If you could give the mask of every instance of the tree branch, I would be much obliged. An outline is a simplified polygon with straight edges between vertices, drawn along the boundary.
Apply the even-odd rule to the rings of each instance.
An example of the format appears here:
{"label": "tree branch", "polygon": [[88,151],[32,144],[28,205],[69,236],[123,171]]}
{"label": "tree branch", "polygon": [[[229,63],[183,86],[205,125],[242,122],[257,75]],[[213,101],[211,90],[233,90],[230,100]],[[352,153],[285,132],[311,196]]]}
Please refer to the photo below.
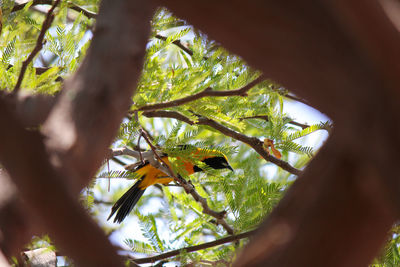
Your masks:
{"label": "tree branch", "polygon": [[57,99],[57,95],[33,94],[26,92],[21,92],[16,95],[11,92],[0,91],[0,98],[4,100],[12,109],[22,124],[26,127],[36,127],[44,121],[47,117],[55,103]]}
{"label": "tree branch", "polygon": [[248,91],[257,84],[262,81],[262,75],[245,86],[239,89],[233,90],[219,91],[215,91],[209,87],[200,92],[196,94],[192,95],[179,99],[168,102],[159,103],[150,105],[143,106],[137,109],[136,111],[152,111],[172,107],[178,106],[204,97],[212,96],[216,97],[237,96],[246,96]]}
{"label": "tree branch", "polygon": [[[0,132],[0,160],[17,186],[20,193],[30,209],[40,217],[42,225],[62,250],[83,266],[104,264],[111,266],[122,264],[114,250],[99,227],[92,221],[88,215],[75,199],[70,195],[67,188],[63,183],[67,179],[50,164],[47,152],[43,142],[43,136],[35,132],[25,130],[14,115],[8,109],[4,101],[0,100],[0,125],[7,125],[7,129]],[[77,237],[82,238],[81,243],[88,250],[82,251],[76,245]],[[96,255],[100,250],[102,256]]]}
{"label": "tree branch", "polygon": [[213,241],[201,244],[202,245],[197,245],[184,248],[175,250],[165,253],[150,257],[142,258],[134,258],[132,259],[135,263],[140,264],[149,263],[153,263],[157,261],[175,256],[179,255],[180,253],[184,252],[188,253],[213,247],[221,245],[227,243],[250,237],[256,232],[256,230],[252,230],[247,232],[235,235],[230,235],[230,236]]}
{"label": "tree branch", "polygon": [[95,198],[93,202],[95,204],[100,204],[110,206],[114,205],[114,203],[110,201],[106,201],[98,199]]}
{"label": "tree branch", "polygon": [[[292,121],[287,122],[293,125],[301,127],[303,130],[309,127],[310,127],[310,125],[297,122],[292,120]],[[326,130],[328,129],[323,128]]]}
{"label": "tree branch", "polygon": [[[399,120],[400,56],[399,52],[400,40],[398,29],[385,11],[382,5],[393,1],[253,1],[248,5],[240,1],[217,1],[210,10],[210,1],[192,1],[189,9],[184,0],[160,1],[174,12],[199,28],[237,54],[262,71],[265,75],[291,89],[297,95],[306,99],[335,122],[335,130],[329,140],[307,167],[304,174],[296,180],[267,220],[257,236],[239,256],[236,266],[368,266],[387,240],[389,229],[399,217],[399,183],[397,166],[399,161]],[[244,40],[252,45],[251,49],[237,40]],[[255,27],[259,30],[257,35],[248,30]]]}
{"label": "tree branch", "polygon": [[0,251],[5,254],[8,259],[13,255],[20,253],[22,247],[28,243],[31,238],[32,226],[31,212],[27,206],[27,203],[23,201],[17,191],[17,188],[15,184],[4,169],[0,169],[0,228],[1,235],[0,240]]}
{"label": "tree branch", "polygon": [[294,95],[289,94],[285,94],[284,96],[289,99],[302,103],[308,106],[310,106],[310,103],[309,103],[305,100]]}
{"label": "tree branch", "polygon": [[175,174],[168,164],[167,165],[159,155],[155,146],[151,142],[149,138],[145,132],[143,135],[144,138],[151,148],[152,152],[154,153],[154,157],[149,158],[149,163],[155,167],[155,168],[159,169],[169,176],[173,178],[179,185],[183,187],[186,193],[191,194],[194,199],[201,204],[204,213],[216,218],[216,223],[221,225],[229,234],[234,235],[234,229],[227,223],[225,219],[224,219],[226,215],[226,211],[217,212],[209,208],[207,200],[199,195],[192,184],[188,182],[182,177],[179,175],[175,175]]}
{"label": "tree branch", "polygon": [[[266,121],[269,121],[269,117],[266,115],[255,115],[257,116],[253,116],[240,118],[240,120],[255,119],[262,119]],[[301,123],[292,120],[287,123],[292,124],[294,125],[302,128],[303,130],[309,127],[310,127],[310,125]]]}
{"label": "tree branch", "polygon": [[[113,258],[113,254],[108,241],[102,239],[103,234],[95,224],[87,226],[87,222],[77,223],[82,216],[76,216],[68,209],[76,204],[75,198],[84,186],[91,180],[102,161],[124,115],[129,108],[130,100],[140,73],[149,33],[149,22],[155,8],[151,3],[135,0],[128,1],[118,0],[102,0],[99,16],[96,22],[96,27],[90,47],[84,60],[75,74],[64,83],[64,88],[41,129],[45,136],[40,142],[46,142],[45,156],[51,159],[51,170],[55,171],[57,175],[48,174],[63,185],[56,185],[52,182],[42,185],[42,175],[47,169],[42,170],[39,164],[34,164],[38,159],[40,150],[31,147],[33,144],[8,132],[11,124],[5,123],[7,127],[0,135],[8,133],[11,141],[18,141],[13,151],[25,149],[33,153],[22,152],[18,159],[14,160],[16,171],[25,168],[21,157],[30,157],[28,164],[36,170],[25,175],[29,185],[34,184],[29,190],[36,193],[36,201],[47,200],[42,206],[37,202],[25,201],[27,205],[40,207],[43,213],[51,212],[51,216],[42,225],[30,222],[39,217],[34,213],[29,213],[30,208],[23,210],[23,218],[27,225],[20,224],[1,237],[1,245],[10,243],[10,241],[21,240],[26,242],[19,242],[6,253],[19,251],[33,234],[41,234],[46,225],[55,223],[64,218],[56,230],[60,230],[60,236],[50,230],[50,235],[61,248],[66,248],[61,243],[73,243],[76,250],[76,234],[89,242],[94,239],[86,237],[95,232],[95,240],[92,245],[87,245],[87,251],[98,250],[94,247],[100,246],[109,247],[100,254],[94,256],[84,251],[86,260],[91,257],[92,262],[82,261],[79,256],[72,257],[77,265],[86,266],[119,266],[119,262],[100,259],[104,257]],[[72,203],[65,205],[61,202],[63,194],[57,195],[58,190],[64,190],[74,195]],[[0,216],[2,223],[10,223],[9,217]],[[118,49],[109,49],[116,43],[120,45]],[[28,131],[35,136],[39,136],[35,131]],[[1,144],[9,141],[2,137]],[[41,186],[39,194],[34,188]],[[60,206],[62,217],[58,216]],[[14,200],[12,207],[18,204]],[[6,254],[10,257],[16,254]],[[6,116],[1,112],[0,117]],[[2,149],[0,154],[6,153]],[[77,231],[72,233],[66,230]],[[75,242],[70,242],[74,237]],[[14,178],[13,173],[8,172]],[[7,159],[12,157],[7,155]],[[102,262],[97,264],[97,260]]]}
{"label": "tree branch", "polygon": [[[96,22],[96,28],[91,45],[85,58],[75,75],[64,82],[64,89],[60,95],[59,99],[42,128],[43,133],[48,137],[46,142],[51,152],[58,162],[63,162],[61,168],[72,177],[80,177],[70,181],[75,193],[84,187],[94,175],[104,158],[124,115],[129,108],[130,100],[142,67],[145,49],[149,34],[149,23],[154,8],[150,2],[130,1],[108,1],[102,1],[102,10]],[[116,43],[120,44],[118,49],[108,49]],[[108,122],[105,128],[104,122]]]}
{"label": "tree branch", "polygon": [[[89,18],[97,18],[97,14],[93,12],[87,10],[73,3],[69,2],[68,3],[68,7],[84,15]],[[53,4],[53,0],[33,0],[33,2],[31,6],[42,5],[51,5]],[[23,4],[19,4],[15,5],[11,11],[11,12],[15,12],[21,10],[25,7],[27,3],[21,3]]]}
{"label": "tree branch", "polygon": [[[188,48],[184,45],[182,43],[180,40],[176,40],[172,42],[175,45],[180,48],[191,56],[193,56],[193,51]],[[305,100],[294,95],[287,93],[286,93],[282,95],[286,96],[285,97],[292,100],[297,101],[306,105],[310,106],[310,104]],[[162,36],[158,34],[154,37],[156,38],[165,41],[167,40],[167,37]],[[209,58],[207,57],[202,57],[206,60]],[[208,87],[206,90],[209,89]],[[279,93],[279,90],[278,91]]]}
{"label": "tree branch", "polygon": [[[172,43],[180,48],[184,51],[191,56],[193,56],[193,51],[188,48],[182,44],[183,43],[179,40],[176,40],[172,42]],[[162,36],[158,34],[155,37],[155,38],[165,41],[167,40],[167,37]]]}
{"label": "tree branch", "polygon": [[264,149],[262,141],[255,137],[250,137],[230,129],[227,127],[220,124],[213,120],[203,117],[199,117],[197,122],[191,120],[178,112],[172,111],[147,111],[142,114],[147,117],[156,117],[171,118],[179,120],[187,123],[191,125],[206,125],[211,127],[217,130],[225,135],[249,145],[251,147],[261,156],[267,161],[273,163],[278,166],[292,174],[299,175],[303,172],[302,171],[292,166],[288,163],[275,157],[271,155]]}
{"label": "tree branch", "polygon": [[[152,150],[148,151],[145,151],[141,152],[130,149],[126,147],[121,147],[123,148],[115,148],[110,150],[110,157],[125,155],[133,157],[138,160],[140,160],[140,154],[142,154],[143,159],[146,160],[151,160],[151,158],[154,158],[154,153]],[[155,150],[158,154],[159,153],[163,152],[157,149]]]}
{"label": "tree branch", "polygon": [[122,166],[128,165],[126,163],[115,157],[113,157],[109,159],[112,160],[118,164]]}
{"label": "tree branch", "polygon": [[27,67],[36,55],[38,53],[39,53],[43,46],[43,42],[46,31],[49,29],[54,19],[54,17],[53,12],[57,5],[59,4],[60,0],[56,0],[50,9],[47,13],[46,17],[42,25],[42,29],[41,30],[35,46],[34,48],[28,57],[22,64],[21,71],[19,75],[18,79],[13,91],[13,94],[16,94],[19,90],[23,80]]}

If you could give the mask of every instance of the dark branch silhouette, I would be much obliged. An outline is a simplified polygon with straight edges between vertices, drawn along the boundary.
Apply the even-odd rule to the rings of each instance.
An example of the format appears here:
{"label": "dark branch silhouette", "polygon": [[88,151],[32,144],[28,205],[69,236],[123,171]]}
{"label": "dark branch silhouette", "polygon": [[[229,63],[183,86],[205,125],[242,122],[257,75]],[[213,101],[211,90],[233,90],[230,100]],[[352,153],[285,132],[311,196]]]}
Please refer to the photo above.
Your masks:
{"label": "dark branch silhouette", "polygon": [[262,77],[259,77],[254,80],[245,86],[239,89],[233,90],[219,91],[215,91],[209,87],[198,93],[179,99],[168,102],[153,104],[140,107],[136,111],[152,111],[177,106],[205,97],[213,96],[214,97],[240,96],[246,96],[248,91],[257,84],[262,81]]}
{"label": "dark branch silhouette", "polygon": [[226,135],[249,145],[250,146],[267,161],[272,163],[293,174],[298,175],[303,171],[297,169],[286,162],[275,157],[271,155],[264,149],[262,141],[255,137],[250,137],[230,129],[215,121],[204,117],[199,117],[197,121],[193,121],[178,112],[172,111],[153,111],[147,112],[147,111],[142,114],[147,117],[152,117],[173,118],[182,121],[191,125],[206,125],[211,127]]}
{"label": "dark branch silhouette", "polygon": [[129,258],[132,260],[136,263],[139,264],[149,263],[153,263],[157,261],[173,257],[178,255],[183,252],[189,253],[192,252],[202,250],[213,247],[221,245],[227,243],[236,241],[241,239],[250,237],[254,235],[256,231],[257,230],[253,230],[247,232],[235,235],[230,235],[230,236],[213,241],[198,245],[183,248],[171,251],[154,256],[150,257],[142,258]]}
{"label": "dark branch silhouette", "polygon": [[[86,17],[91,18],[97,18],[97,14],[93,12],[87,10],[73,3],[68,2],[68,7],[76,11],[85,15]],[[33,0],[33,2],[31,5],[31,6],[42,5],[52,5],[54,1],[52,0]],[[21,10],[25,7],[27,3],[24,3],[20,4],[16,4],[11,11],[11,12],[15,12]]]}
{"label": "dark branch silhouette", "polygon": [[23,61],[20,74],[19,74],[17,82],[14,88],[13,93],[16,94],[19,90],[21,86],[26,70],[29,64],[30,63],[31,63],[35,56],[39,53],[43,46],[43,43],[46,31],[49,29],[54,19],[54,17],[53,12],[57,5],[59,4],[60,0],[56,0],[53,4],[49,11],[48,11],[45,19],[42,25],[42,28],[40,32],[34,48],[25,61]]}

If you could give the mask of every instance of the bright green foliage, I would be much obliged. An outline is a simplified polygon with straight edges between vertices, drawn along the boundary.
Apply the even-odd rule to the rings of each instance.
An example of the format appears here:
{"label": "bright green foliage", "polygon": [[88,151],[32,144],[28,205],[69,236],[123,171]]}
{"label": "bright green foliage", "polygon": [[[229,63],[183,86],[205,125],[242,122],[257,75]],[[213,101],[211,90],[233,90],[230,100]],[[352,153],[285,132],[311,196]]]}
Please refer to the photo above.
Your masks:
{"label": "bright green foliage", "polygon": [[[115,140],[113,147],[149,148],[143,138],[139,139],[141,126],[151,135],[153,144],[170,155],[174,170],[193,183],[198,193],[205,199],[212,210],[227,212],[226,222],[238,233],[254,229],[278,202],[295,176],[265,161],[249,146],[227,136],[210,126],[194,125],[168,118],[147,118],[143,112],[137,112],[138,122],[135,118],[135,111],[147,105],[171,101],[195,94],[207,89],[217,91],[241,89],[262,74],[251,68],[240,58],[231,54],[183,21],[172,16],[168,11],[160,9],[154,17],[143,70],[131,108],[132,114],[125,119]],[[226,229],[216,224],[215,218],[202,213],[202,206],[181,188],[176,186],[153,187],[148,189],[127,220],[120,226],[104,223],[111,206],[97,205],[96,201],[115,202],[132,183],[114,186],[115,179],[111,179],[111,193],[103,183],[89,186],[82,194],[82,201],[104,227],[106,232],[124,230],[118,233],[124,236],[122,240],[133,252],[150,255],[195,245],[221,238],[227,235]],[[272,81],[264,80],[249,90],[246,96],[206,97],[161,110],[178,112],[194,123],[198,122],[200,117],[210,119],[230,129],[252,137],[272,139],[282,155],[283,160],[300,169],[305,166],[315,151],[315,147],[302,144],[305,137],[319,131],[331,130],[329,121],[299,127],[283,109],[290,100],[286,98],[288,91]],[[70,2],[63,1],[56,11],[56,19],[45,37],[46,43],[40,55],[28,67],[22,86],[23,90],[39,93],[54,94],[60,90],[62,79],[74,73],[81,63],[90,44],[91,29],[95,21],[68,9],[68,5],[72,3],[94,12],[98,12],[98,1],[75,0]],[[14,1],[2,0],[3,29],[0,41],[0,90],[11,90],[16,83],[22,64],[34,47],[44,18],[42,13],[29,9],[29,5],[17,12],[11,12]],[[180,156],[204,167],[187,151],[177,150],[178,145],[189,145],[205,149],[216,150],[226,154],[235,172],[205,169],[205,172],[188,177],[173,157]],[[189,263],[229,263],[247,240],[242,240],[190,253],[183,253],[167,260],[183,265]],[[399,266],[398,234],[394,233],[385,253],[373,266]],[[137,175],[107,163],[97,176],[105,178],[119,178],[136,179]],[[130,158],[123,156],[119,157],[121,165],[135,162]],[[33,247],[39,247],[48,241],[40,243],[35,240]],[[37,67],[49,68],[40,75]],[[132,218],[137,221],[139,227],[131,226]]]}
{"label": "bright green foliage", "polygon": [[[293,127],[288,127],[287,123],[281,127],[281,125],[278,126],[279,134],[275,137],[276,143],[276,147],[284,151],[288,151],[301,154],[305,154],[311,157],[313,154],[313,147],[303,146],[293,141],[299,139],[308,135],[318,130],[328,129],[329,125],[328,123],[322,123],[311,125],[303,130],[293,129]],[[276,132],[276,127],[275,130]]]}
{"label": "bright green foliage", "polygon": [[399,249],[400,243],[400,227],[399,225],[395,225],[392,230],[390,234],[391,234],[391,237],[380,255],[371,266],[372,267],[395,267],[400,266],[400,247]]}
{"label": "bright green foliage", "polygon": [[[59,7],[55,12],[56,16],[51,28],[46,34],[44,47],[41,52],[28,67],[22,85],[23,90],[40,93],[52,94],[60,90],[61,82],[61,78],[66,77],[76,70],[83,58],[89,43],[90,36],[89,29],[90,25],[95,21],[70,10],[66,1],[62,1]],[[15,3],[9,0],[3,0],[1,6],[3,13],[3,28],[0,43],[0,82],[1,90],[10,90],[14,87],[19,75],[22,63],[28,56],[33,49],[42,26],[44,15],[40,12],[29,9],[32,2],[28,2],[24,9],[16,12],[10,12]],[[84,7],[89,10],[97,11],[97,0],[93,1],[68,1],[71,3],[85,2]],[[36,68],[43,67],[49,69],[43,73]]]}
{"label": "bright green foliage", "polygon": [[[294,176],[277,168],[272,173],[266,170],[264,166],[271,166],[247,145],[226,136],[211,127],[202,125],[190,125],[184,122],[166,118],[148,118],[139,111],[137,124],[134,117],[122,125],[115,146],[137,147],[140,125],[146,129],[153,138],[152,142],[172,157],[173,169],[192,182],[199,194],[206,199],[210,208],[216,211],[226,210],[227,214],[226,221],[238,233],[254,229],[278,202]],[[152,22],[153,30],[148,47],[144,68],[131,110],[134,112],[144,106],[164,102],[168,102],[198,93],[208,88],[219,91],[239,89],[245,86],[261,74],[250,68],[240,58],[229,53],[181,21],[173,17],[166,10],[160,10]],[[247,92],[247,96],[213,97],[206,97],[162,110],[178,112],[196,123],[200,117],[211,119],[232,130],[261,139],[270,137],[283,155],[282,159],[299,168],[304,166],[315,149],[302,145],[302,138],[319,130],[327,129],[328,124],[324,122],[303,129],[291,123],[292,119],[283,110],[287,92],[275,83],[266,80],[256,85]],[[134,251],[147,254],[155,254],[199,244],[226,236],[226,229],[214,223],[216,219],[202,212],[202,206],[180,188],[174,186],[158,188],[148,189],[133,211],[139,223],[144,238],[135,239],[134,234],[127,238],[126,242]],[[202,165],[192,157],[190,148],[184,152],[176,147],[189,144],[205,149],[216,150],[226,154],[235,172],[222,171],[206,169],[206,172],[188,177],[173,157],[178,156]],[[233,258],[236,251],[246,243],[245,239],[234,244],[230,243],[200,251],[181,254],[174,259],[182,264],[193,262],[217,262]],[[185,51],[172,42],[177,41],[189,50]],[[139,145],[149,148],[142,137]],[[111,178],[119,174],[114,171],[108,173]],[[119,197],[124,190],[119,188],[117,193]],[[263,116],[264,119],[250,117]],[[149,207],[153,212],[147,213]]]}

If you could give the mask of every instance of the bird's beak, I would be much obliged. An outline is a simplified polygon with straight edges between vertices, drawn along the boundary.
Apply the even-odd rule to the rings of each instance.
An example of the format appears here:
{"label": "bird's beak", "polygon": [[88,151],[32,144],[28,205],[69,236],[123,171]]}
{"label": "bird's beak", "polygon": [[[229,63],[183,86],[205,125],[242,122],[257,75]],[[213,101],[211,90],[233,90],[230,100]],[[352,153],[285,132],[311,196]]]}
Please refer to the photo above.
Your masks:
{"label": "bird's beak", "polygon": [[227,165],[227,168],[233,172],[235,170],[229,165]]}

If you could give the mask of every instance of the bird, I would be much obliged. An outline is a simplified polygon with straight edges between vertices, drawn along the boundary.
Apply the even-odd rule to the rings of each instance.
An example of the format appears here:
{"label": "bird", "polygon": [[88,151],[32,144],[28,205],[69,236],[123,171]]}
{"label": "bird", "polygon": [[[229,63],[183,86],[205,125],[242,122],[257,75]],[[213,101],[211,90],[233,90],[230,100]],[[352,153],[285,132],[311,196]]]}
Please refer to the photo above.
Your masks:
{"label": "bird", "polygon": [[[148,187],[155,184],[161,184],[165,185],[173,181],[175,178],[170,177],[162,171],[156,168],[149,163],[149,161],[144,161],[133,170],[140,178],[118,199],[112,207],[108,220],[115,214],[113,223],[121,223],[128,215],[132,210]],[[227,157],[221,152],[214,150],[198,148],[188,145],[182,145],[177,148],[177,152],[185,150],[188,151],[191,157],[203,163],[200,167],[194,164],[192,160],[184,159],[181,157],[176,157],[178,165],[182,165],[182,170],[185,174],[190,175],[194,173],[204,171],[202,168],[206,167],[214,169],[228,169],[233,171],[233,168],[229,165]],[[168,154],[162,154],[161,158],[168,166],[172,166],[169,160]]]}

